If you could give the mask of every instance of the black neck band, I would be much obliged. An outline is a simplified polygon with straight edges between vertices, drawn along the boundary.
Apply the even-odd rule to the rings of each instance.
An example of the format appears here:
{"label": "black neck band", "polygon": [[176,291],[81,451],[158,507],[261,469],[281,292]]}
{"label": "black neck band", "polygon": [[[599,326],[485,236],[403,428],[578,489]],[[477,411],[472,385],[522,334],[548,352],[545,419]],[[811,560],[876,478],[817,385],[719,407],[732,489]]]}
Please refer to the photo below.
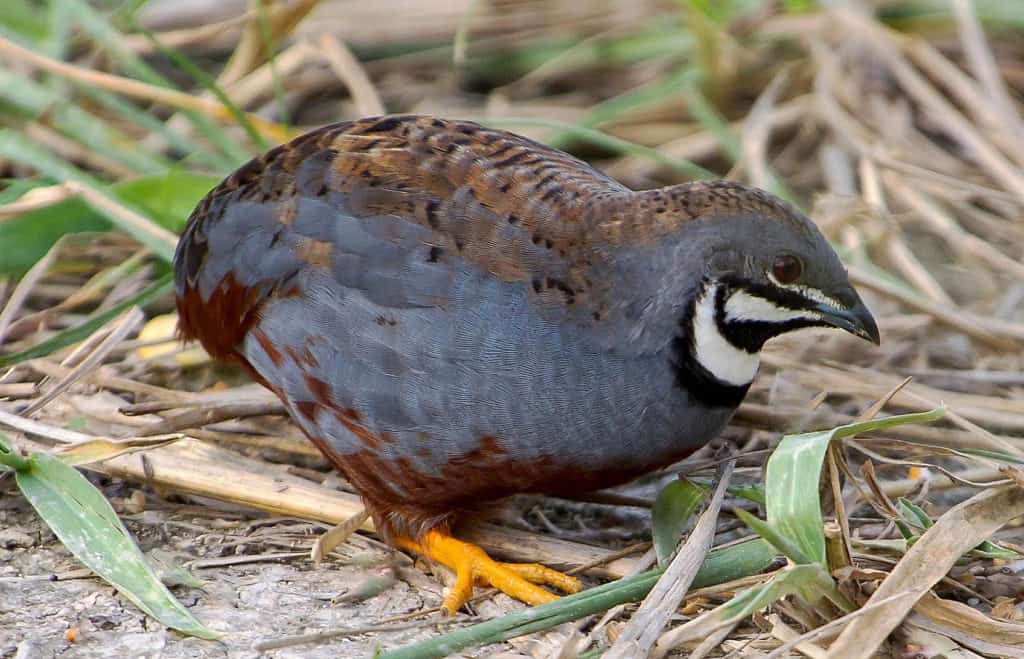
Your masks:
{"label": "black neck band", "polygon": [[[693,301],[689,304],[679,322],[680,332],[673,340],[671,346],[671,362],[677,386],[687,392],[692,398],[709,407],[720,407],[735,408],[741,403],[751,384],[735,385],[723,381],[715,376],[702,365],[696,356],[694,323],[697,303],[706,292],[709,285],[706,281],[704,285],[705,293],[694,297]],[[716,325],[720,307],[724,315],[724,290],[720,286],[716,290],[715,309]]]}

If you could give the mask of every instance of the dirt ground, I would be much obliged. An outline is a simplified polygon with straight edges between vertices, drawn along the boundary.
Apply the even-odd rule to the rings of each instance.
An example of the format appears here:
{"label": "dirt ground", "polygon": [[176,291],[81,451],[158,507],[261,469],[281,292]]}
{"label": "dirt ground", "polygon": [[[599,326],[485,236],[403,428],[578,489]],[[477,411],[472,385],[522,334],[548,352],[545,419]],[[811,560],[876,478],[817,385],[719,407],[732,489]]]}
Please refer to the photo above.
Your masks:
{"label": "dirt ground", "polygon": [[[121,514],[144,552],[170,557],[179,565],[196,559],[192,574],[202,582],[202,587],[172,586],[174,593],[207,626],[224,634],[219,643],[185,637],[148,618],[101,580],[83,575],[84,571],[7,482],[0,501],[0,656],[27,659],[50,657],[370,657],[376,648],[392,648],[438,633],[428,622],[416,629],[350,637],[262,652],[252,649],[260,641],[334,629],[376,625],[385,619],[438,605],[441,584],[413,567],[391,568],[396,555],[371,539],[358,536],[341,550],[345,555],[316,566],[307,557],[293,554],[308,551],[309,542],[320,527],[300,520],[262,519],[189,506],[153,506],[138,514]],[[381,593],[361,600],[361,593],[376,590]]]}
{"label": "dirt ground", "polygon": [[[81,567],[36,515],[8,478],[0,482],[0,658],[93,657],[369,657],[378,649],[390,649],[438,634],[452,625],[437,614],[393,624],[404,629],[355,635],[260,652],[253,647],[262,642],[306,634],[379,625],[393,618],[439,605],[445,575],[432,576],[369,536],[357,535],[318,567],[308,557],[310,544],[327,527],[299,519],[271,518],[209,502],[169,502],[149,491],[144,495],[121,482],[105,483],[102,489],[176,596],[208,627],[224,634],[218,642],[190,638],[164,628]],[[603,528],[589,529],[580,514],[594,507],[567,502],[563,505],[549,503],[540,509],[509,505],[509,516],[537,515],[559,535],[614,544],[640,539],[628,529],[644,534],[647,513],[628,509],[602,521]],[[544,657],[556,648],[540,636],[476,650],[460,656]],[[501,595],[475,605],[478,616],[489,617],[508,613],[523,606]],[[183,565],[202,584],[200,588],[180,584]],[[653,484],[633,490],[645,495]]]}

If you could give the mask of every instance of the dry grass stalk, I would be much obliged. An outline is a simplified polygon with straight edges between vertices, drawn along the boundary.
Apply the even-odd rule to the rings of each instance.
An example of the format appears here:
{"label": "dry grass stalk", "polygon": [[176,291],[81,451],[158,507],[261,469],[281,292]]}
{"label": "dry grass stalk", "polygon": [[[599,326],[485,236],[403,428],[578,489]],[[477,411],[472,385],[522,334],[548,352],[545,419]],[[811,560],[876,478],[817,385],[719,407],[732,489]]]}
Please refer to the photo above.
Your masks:
{"label": "dry grass stalk", "polygon": [[[9,40],[0,37],[0,54],[15,60],[22,61],[47,72],[64,77],[75,82],[145,101],[164,104],[174,108],[194,110],[212,118],[225,120],[233,118],[230,109],[220,103],[175,90],[153,85],[127,78],[72,65],[42,55],[22,47]],[[288,137],[287,132],[278,125],[251,114],[249,119],[258,130],[270,139],[284,142]]]}
{"label": "dry grass stalk", "polygon": [[729,461],[719,468],[716,488],[709,504],[686,541],[681,547],[658,582],[648,595],[609,651],[604,655],[610,659],[625,659],[629,657],[649,655],[668,621],[684,598],[691,584],[713,543],[718,516],[735,461]]}
{"label": "dry grass stalk", "polygon": [[370,80],[361,64],[344,42],[329,34],[323,33],[318,40],[323,57],[350,91],[358,113],[362,116],[368,116],[384,114],[384,107],[373,84]]}

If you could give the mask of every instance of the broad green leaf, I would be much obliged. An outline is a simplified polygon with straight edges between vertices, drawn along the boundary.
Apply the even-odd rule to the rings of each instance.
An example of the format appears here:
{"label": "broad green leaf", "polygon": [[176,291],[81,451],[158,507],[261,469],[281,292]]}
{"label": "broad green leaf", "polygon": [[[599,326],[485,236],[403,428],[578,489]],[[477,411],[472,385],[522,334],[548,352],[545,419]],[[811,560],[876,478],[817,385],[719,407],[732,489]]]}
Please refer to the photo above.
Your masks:
{"label": "broad green leaf", "polygon": [[160,581],[147,563],[127,530],[102,494],[76,470],[56,458],[43,453],[36,453],[29,458],[27,468],[15,471],[16,484],[40,516],[71,553],[94,572],[114,586],[140,609],[165,625],[187,634],[206,639],[217,638],[217,634],[199,623]]}
{"label": "broad green leaf", "polygon": [[900,512],[904,520],[896,520],[896,524],[904,538],[909,539],[918,535],[918,530],[926,530],[934,524],[931,519],[924,510],[906,498],[901,497],[896,501]]}
{"label": "broad green leaf", "polygon": [[116,196],[102,180],[55,155],[39,144],[29,139],[21,133],[9,128],[0,128],[0,157],[32,167],[41,175],[63,182],[75,182],[84,190],[88,191],[100,206],[97,210],[115,225],[121,226],[134,237],[166,261],[170,261],[173,255],[174,247],[172,237],[160,228],[144,223],[137,223],[127,219],[120,214],[104,209],[111,202],[119,203],[130,211],[143,215],[142,211],[126,200],[117,200]]}
{"label": "broad green leaf", "polygon": [[673,555],[684,531],[693,523],[693,514],[707,493],[707,489],[686,479],[677,479],[667,484],[659,493],[652,509],[652,532],[654,545],[659,565],[664,565]]}
{"label": "broad green leaf", "polygon": [[[105,231],[112,229],[110,221],[79,199],[71,199],[0,222],[0,274],[22,275],[63,236],[70,233]],[[180,231],[194,208],[206,193],[219,182],[218,178],[173,170],[159,176],[145,177],[109,186],[108,190],[119,199],[134,205],[163,227],[175,231]]]}
{"label": "broad green leaf", "polygon": [[825,565],[825,542],[819,498],[819,479],[825,453],[833,435],[833,431],[823,431],[784,438],[769,460],[766,472],[766,499],[767,525],[797,548],[802,556],[802,560],[790,555],[791,559],[799,563],[810,562]]}
{"label": "broad green leaf", "polygon": [[769,460],[766,472],[766,501],[767,523],[776,533],[783,536],[803,553],[809,561],[825,565],[825,544],[818,493],[821,470],[826,450],[831,441],[869,431],[883,429],[905,424],[931,422],[939,419],[946,413],[943,407],[929,412],[900,415],[840,426],[830,430],[785,436]]}
{"label": "broad green leaf", "polygon": [[196,174],[178,170],[172,170],[163,175],[136,179],[113,185],[112,189],[118,198],[124,201],[135,204],[143,210],[163,227],[176,232],[180,232],[195,207],[210,190],[221,181],[222,177]]}

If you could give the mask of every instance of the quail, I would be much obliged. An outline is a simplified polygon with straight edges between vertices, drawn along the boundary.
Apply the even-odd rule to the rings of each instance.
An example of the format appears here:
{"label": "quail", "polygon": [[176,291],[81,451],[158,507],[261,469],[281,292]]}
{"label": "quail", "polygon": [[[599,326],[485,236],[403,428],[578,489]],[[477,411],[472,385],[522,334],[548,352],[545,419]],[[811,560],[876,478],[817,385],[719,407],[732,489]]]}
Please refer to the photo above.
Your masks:
{"label": "quail", "polygon": [[556,599],[547,586],[574,593],[580,582],[541,565],[500,563],[451,534],[457,518],[485,503],[524,491],[569,496],[622,483],[681,460],[719,434],[751,386],[765,341],[789,331],[815,326],[837,327],[878,344],[879,330],[830,245],[807,217],[769,193],[727,181],[699,181],[637,193],[573,157],[518,135],[463,121],[423,116],[380,116],[316,129],[247,163],[211,191],[192,213],[173,259],[180,337],[199,340],[213,358],[237,363],[281,399],[295,422],[359,493],[388,541],[448,566],[457,574],[443,607],[452,614],[471,596],[473,584],[487,584],[530,604]]}

